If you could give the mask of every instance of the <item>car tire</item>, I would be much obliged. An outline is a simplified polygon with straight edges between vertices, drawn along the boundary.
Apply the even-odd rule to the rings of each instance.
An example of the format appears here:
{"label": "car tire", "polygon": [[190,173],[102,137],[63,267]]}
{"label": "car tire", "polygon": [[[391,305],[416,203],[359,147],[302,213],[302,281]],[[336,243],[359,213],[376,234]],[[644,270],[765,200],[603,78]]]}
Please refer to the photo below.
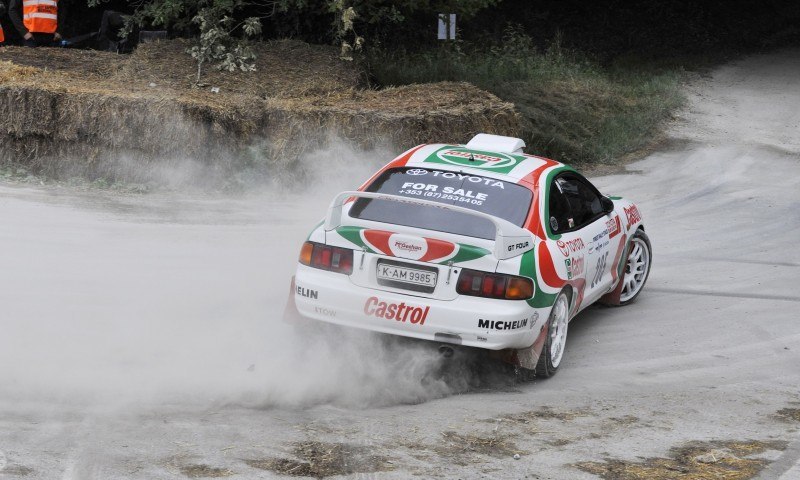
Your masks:
{"label": "car tire", "polygon": [[641,292],[648,278],[652,261],[652,248],[648,237],[642,229],[638,229],[631,238],[628,250],[624,273],[621,281],[622,285],[619,304],[620,306],[632,303],[638,296]]}
{"label": "car tire", "polygon": [[563,291],[558,294],[548,317],[547,332],[547,336],[535,370],[536,377],[547,378],[555,375],[562,361],[566,344],[569,319],[569,296]]}

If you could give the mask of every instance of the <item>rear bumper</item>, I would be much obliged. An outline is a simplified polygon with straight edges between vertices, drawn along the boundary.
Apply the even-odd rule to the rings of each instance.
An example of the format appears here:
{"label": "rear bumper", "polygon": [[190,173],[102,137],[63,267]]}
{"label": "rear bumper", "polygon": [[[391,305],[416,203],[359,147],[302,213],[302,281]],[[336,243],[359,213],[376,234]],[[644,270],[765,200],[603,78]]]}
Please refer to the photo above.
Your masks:
{"label": "rear bumper", "polygon": [[348,276],[298,265],[293,293],[297,311],[304,317],[334,324],[402,336],[493,350],[525,348],[531,346],[539,335],[549,310],[532,308],[524,301],[500,300],[463,296],[448,301],[357,286],[351,282]]}

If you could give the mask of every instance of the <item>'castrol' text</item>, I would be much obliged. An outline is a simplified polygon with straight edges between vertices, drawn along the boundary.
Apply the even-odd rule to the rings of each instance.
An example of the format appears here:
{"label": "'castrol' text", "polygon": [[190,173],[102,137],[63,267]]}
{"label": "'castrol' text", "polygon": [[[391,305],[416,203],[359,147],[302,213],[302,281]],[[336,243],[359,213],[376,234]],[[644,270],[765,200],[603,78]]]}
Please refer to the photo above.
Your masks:
{"label": "'castrol' text", "polygon": [[366,302],[364,309],[364,313],[368,315],[391,320],[392,319],[403,322],[407,321],[413,324],[423,325],[430,309],[430,306],[422,307],[416,307],[402,303],[398,304],[385,302],[375,297],[370,297]]}

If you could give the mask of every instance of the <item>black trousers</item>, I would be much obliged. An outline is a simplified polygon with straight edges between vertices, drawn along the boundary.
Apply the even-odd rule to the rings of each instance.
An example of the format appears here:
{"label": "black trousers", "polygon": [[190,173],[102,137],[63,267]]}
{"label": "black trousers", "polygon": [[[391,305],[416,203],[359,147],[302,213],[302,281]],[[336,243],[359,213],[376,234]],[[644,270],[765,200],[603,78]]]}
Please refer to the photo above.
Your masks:
{"label": "black trousers", "polygon": [[54,34],[40,33],[32,33],[33,37],[29,40],[24,40],[26,48],[27,47],[54,46]]}

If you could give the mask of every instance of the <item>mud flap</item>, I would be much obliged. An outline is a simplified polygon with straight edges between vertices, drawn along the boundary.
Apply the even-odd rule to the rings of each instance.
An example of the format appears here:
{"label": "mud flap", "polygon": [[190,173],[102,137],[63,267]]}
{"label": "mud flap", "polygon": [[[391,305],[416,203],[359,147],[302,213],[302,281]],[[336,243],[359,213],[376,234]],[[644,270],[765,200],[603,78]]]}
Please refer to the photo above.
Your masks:
{"label": "mud flap", "polygon": [[620,306],[620,301],[621,291],[623,287],[623,282],[621,278],[620,278],[615,289],[601,297],[598,302],[604,305],[611,306]]}
{"label": "mud flap", "polygon": [[284,323],[297,325],[306,323],[307,321],[298,311],[295,300],[295,293],[296,287],[295,280],[295,276],[292,276],[289,294],[282,318]]}
{"label": "mud flap", "polygon": [[503,362],[529,370],[535,370],[539,358],[542,352],[548,333],[548,328],[547,323],[542,326],[539,335],[534,343],[529,347],[521,349],[508,349],[490,352],[490,357],[494,358]]}
{"label": "mud flap", "polygon": [[614,260],[618,263],[617,270],[617,283],[615,288],[598,299],[598,303],[609,306],[619,306],[621,302],[620,300],[625,270],[625,265],[628,255],[630,241],[629,243],[627,236],[624,236],[622,241],[625,247],[621,249],[622,255]]}

